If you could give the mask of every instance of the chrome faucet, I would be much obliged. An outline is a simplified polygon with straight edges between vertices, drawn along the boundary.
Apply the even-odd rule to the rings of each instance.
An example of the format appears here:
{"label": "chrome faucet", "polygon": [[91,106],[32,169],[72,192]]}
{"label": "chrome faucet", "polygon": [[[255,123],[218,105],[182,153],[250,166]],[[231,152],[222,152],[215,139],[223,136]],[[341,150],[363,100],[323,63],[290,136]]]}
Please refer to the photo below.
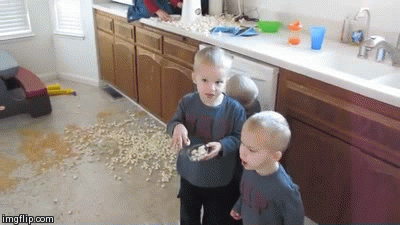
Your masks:
{"label": "chrome faucet", "polygon": [[364,36],[364,40],[365,40],[369,38],[370,28],[370,21],[371,17],[370,13],[369,8],[361,8],[358,13],[354,16],[354,20],[357,20],[358,22],[358,18],[361,18],[361,14],[364,12],[366,12],[367,16],[367,26]]}
{"label": "chrome faucet", "polygon": [[[377,36],[371,36],[371,37],[364,41],[362,43],[360,47],[359,56],[364,56],[366,59],[368,56],[368,52],[374,48],[376,48],[383,47],[389,54],[392,60],[392,65],[395,66],[400,67],[400,49],[398,47],[400,41],[399,39],[397,43],[397,46],[395,47],[388,43],[383,37]],[[400,40],[400,35],[399,34],[399,38]]]}

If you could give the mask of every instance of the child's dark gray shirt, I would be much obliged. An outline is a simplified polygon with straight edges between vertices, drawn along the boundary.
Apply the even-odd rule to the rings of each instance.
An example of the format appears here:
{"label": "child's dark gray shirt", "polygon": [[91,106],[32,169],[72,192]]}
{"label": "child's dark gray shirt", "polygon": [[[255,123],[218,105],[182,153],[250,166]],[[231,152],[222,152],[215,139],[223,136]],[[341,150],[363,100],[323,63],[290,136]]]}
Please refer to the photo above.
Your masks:
{"label": "child's dark gray shirt", "polygon": [[241,195],[238,201],[235,205],[233,209],[241,215],[244,225],[272,224],[277,225],[281,224],[290,225],[300,225],[304,224],[304,209],[299,190],[297,185],[292,182],[292,180],[281,165],[275,173],[265,176],[261,176],[253,170],[245,170],[244,169],[240,187]]}
{"label": "child's dark gray shirt", "polygon": [[201,187],[220,187],[229,184],[232,179],[238,161],[237,159],[240,142],[240,135],[242,126],[245,120],[246,114],[244,108],[235,100],[225,95],[221,104],[215,107],[207,106],[201,102],[198,92],[185,95],[179,103],[177,111],[171,120],[167,125],[167,132],[172,136],[174,129],[177,124],[182,123],[188,131],[188,135],[192,145],[199,144],[204,144],[215,141],[219,141],[222,146],[222,156],[201,162],[191,162],[187,157],[183,157],[179,153],[177,164],[177,169],[180,175],[194,185]]}

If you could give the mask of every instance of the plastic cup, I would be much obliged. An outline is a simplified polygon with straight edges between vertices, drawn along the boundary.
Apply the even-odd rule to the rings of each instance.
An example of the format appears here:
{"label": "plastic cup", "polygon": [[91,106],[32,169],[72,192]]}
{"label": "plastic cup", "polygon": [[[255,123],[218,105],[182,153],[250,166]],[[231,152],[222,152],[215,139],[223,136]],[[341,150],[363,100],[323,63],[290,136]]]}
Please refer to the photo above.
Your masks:
{"label": "plastic cup", "polygon": [[320,50],[325,36],[326,30],[327,29],[323,26],[312,26],[310,27],[311,41],[311,48],[315,50]]}

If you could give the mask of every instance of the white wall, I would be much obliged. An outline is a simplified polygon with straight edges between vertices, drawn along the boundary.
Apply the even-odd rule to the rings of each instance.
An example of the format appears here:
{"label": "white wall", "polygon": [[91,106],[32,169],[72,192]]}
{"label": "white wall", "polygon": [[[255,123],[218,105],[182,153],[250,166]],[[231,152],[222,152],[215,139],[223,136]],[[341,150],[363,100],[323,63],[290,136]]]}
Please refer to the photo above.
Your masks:
{"label": "white wall", "polygon": [[30,15],[31,25],[35,36],[31,37],[0,42],[0,49],[3,49],[7,51],[18,61],[19,65],[33,72],[41,77],[56,76],[56,61],[52,37],[52,29],[51,27],[48,0],[27,0]]}
{"label": "white wall", "polygon": [[33,37],[11,40],[0,43],[0,49],[4,49],[10,53],[18,61],[19,65],[30,70],[43,79],[56,77],[57,76],[93,85],[98,85],[99,77],[96,46],[94,31],[92,0],[81,0],[81,9],[84,27],[85,39],[80,39],[63,36],[53,35],[51,8],[52,4],[50,4],[52,0],[27,0],[31,21],[32,29],[35,34]]}
{"label": "white wall", "polygon": [[[397,37],[400,31],[400,0],[283,0],[241,0],[245,8],[245,12],[252,8],[257,7],[261,19],[272,20],[280,20],[286,25],[296,19],[301,20],[306,31],[310,25],[325,25],[327,28],[327,34],[328,38],[337,39],[339,40],[341,32],[343,21],[346,16],[354,16],[360,8],[365,7],[369,8],[371,13],[371,35],[379,35],[384,36],[387,40],[393,44],[397,41]],[[232,13],[237,13],[236,6],[238,0],[227,0]],[[257,14],[250,14],[254,16]]]}
{"label": "white wall", "polygon": [[56,59],[57,71],[60,77],[86,83],[92,85],[99,85],[99,73],[95,38],[93,13],[92,4],[92,0],[81,0],[81,15],[83,19],[83,26],[85,38],[84,39],[55,35],[54,38],[54,49],[57,60]]}

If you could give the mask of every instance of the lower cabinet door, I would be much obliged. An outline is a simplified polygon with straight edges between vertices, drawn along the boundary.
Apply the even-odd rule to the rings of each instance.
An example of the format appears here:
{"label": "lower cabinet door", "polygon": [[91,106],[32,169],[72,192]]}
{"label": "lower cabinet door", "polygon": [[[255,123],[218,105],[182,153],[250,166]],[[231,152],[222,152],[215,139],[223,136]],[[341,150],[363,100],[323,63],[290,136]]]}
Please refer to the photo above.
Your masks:
{"label": "lower cabinet door", "polygon": [[168,60],[163,59],[161,76],[161,92],[162,114],[162,118],[165,122],[170,120],[174,114],[181,98],[186,94],[194,91],[194,85],[192,81],[192,70],[186,68],[182,66]]}
{"label": "lower cabinet door", "polygon": [[350,210],[350,182],[352,172],[351,163],[351,156],[352,146],[330,135],[289,116],[287,116],[291,128],[292,134],[290,145],[284,154],[282,162],[288,173],[296,184],[299,185],[305,210],[306,216],[320,224],[332,224],[349,223],[351,218],[348,212]]}
{"label": "lower cabinet door", "polygon": [[354,151],[352,155],[352,176],[350,189],[351,191],[351,201],[352,223],[369,224],[400,224],[400,168],[395,167],[378,159],[358,151]]}
{"label": "lower cabinet door", "polygon": [[155,53],[151,52],[137,46],[137,67],[138,89],[138,95],[139,103],[151,112],[157,116],[161,117],[161,65],[162,57]]}
{"label": "lower cabinet door", "polygon": [[114,53],[115,65],[114,63],[115,71],[115,85],[126,94],[131,98],[137,101],[138,100],[137,95],[136,67],[135,60],[135,46],[129,43],[118,38],[115,38],[114,49]]}
{"label": "lower cabinet door", "polygon": [[100,67],[100,72],[102,79],[111,83],[111,84],[115,84],[114,68],[113,47],[113,35],[107,33],[100,30],[97,30],[98,42],[99,59]]}
{"label": "lower cabinet door", "polygon": [[288,117],[292,132],[291,144],[283,156],[282,163],[295,183],[299,185],[306,213],[309,218],[320,224],[334,224],[373,223],[377,224],[400,223],[400,169],[381,160],[368,155],[361,149],[354,147],[343,141],[289,116]]}

